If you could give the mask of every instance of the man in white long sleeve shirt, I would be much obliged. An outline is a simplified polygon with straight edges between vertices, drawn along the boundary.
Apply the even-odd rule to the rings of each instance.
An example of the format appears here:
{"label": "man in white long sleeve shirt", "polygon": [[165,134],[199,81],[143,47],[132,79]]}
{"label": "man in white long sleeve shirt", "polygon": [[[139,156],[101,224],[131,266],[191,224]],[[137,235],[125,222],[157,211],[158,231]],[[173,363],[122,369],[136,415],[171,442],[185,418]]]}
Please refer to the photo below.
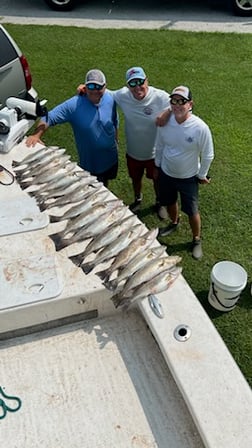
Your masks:
{"label": "man in white long sleeve shirt", "polygon": [[171,222],[167,227],[160,229],[159,235],[162,237],[169,235],[176,230],[179,224],[178,193],[180,196],[181,204],[181,208],[184,213],[188,215],[189,222],[192,232],[193,239],[192,248],[192,254],[195,259],[199,259],[203,256],[201,241],[201,220],[198,205],[198,184],[208,184],[210,181],[207,175],[212,161],[214,157],[214,151],[212,135],[208,125],[201,119],[192,113],[192,96],[189,88],[185,86],[178,86],[172,92],[170,96],[170,101],[172,112],[169,120],[165,126],[158,128],[155,148],[156,152],[155,159],[155,164],[157,168],[156,175],[159,181],[159,186],[160,202],[161,206],[166,206]]}
{"label": "man in white long sleeve shirt", "polygon": [[142,67],[132,67],[127,70],[126,75],[126,80],[127,86],[111,92],[116,103],[121,109],[124,115],[125,125],[126,147],[126,155],[128,172],[131,179],[135,198],[135,201],[130,205],[130,209],[135,213],[140,208],[142,200],[142,180],[145,172],[147,178],[152,180],[156,199],[156,212],[159,208],[159,194],[157,181],[154,177],[154,171],[155,167],[154,160],[155,157],[154,148],[157,130],[156,120],[162,110],[170,108],[169,101],[169,94],[165,91],[149,85],[147,77]]}

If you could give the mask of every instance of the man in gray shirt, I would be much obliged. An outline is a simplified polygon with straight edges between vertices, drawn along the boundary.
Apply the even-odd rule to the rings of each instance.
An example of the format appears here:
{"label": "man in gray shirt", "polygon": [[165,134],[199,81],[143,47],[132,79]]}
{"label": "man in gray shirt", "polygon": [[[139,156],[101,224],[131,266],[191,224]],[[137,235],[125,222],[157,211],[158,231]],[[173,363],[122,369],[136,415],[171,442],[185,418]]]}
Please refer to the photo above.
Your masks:
{"label": "man in gray shirt", "polygon": [[139,211],[142,201],[142,180],[145,172],[147,178],[152,180],[155,194],[156,208],[159,209],[159,199],[158,184],[153,174],[155,166],[154,164],[155,152],[154,147],[157,130],[156,119],[162,110],[169,108],[169,95],[166,91],[149,86],[147,77],[142,67],[132,67],[127,70],[126,75],[126,86],[118,90],[111,92],[117,104],[121,109],[124,115],[126,143],[126,153],[128,172],[131,179],[135,198],[134,202],[130,205],[130,209],[134,212]]}

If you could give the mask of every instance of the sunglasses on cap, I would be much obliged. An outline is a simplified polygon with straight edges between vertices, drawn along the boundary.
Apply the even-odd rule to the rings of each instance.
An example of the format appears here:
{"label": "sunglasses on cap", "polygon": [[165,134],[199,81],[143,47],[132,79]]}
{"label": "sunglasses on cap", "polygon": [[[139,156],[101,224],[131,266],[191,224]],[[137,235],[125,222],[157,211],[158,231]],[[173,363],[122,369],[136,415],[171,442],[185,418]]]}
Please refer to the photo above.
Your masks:
{"label": "sunglasses on cap", "polygon": [[186,104],[189,100],[188,100],[184,98],[175,99],[177,98],[171,98],[170,101],[171,104],[174,105],[182,105]]}
{"label": "sunglasses on cap", "polygon": [[99,91],[103,89],[105,85],[106,84],[101,85],[94,83],[88,83],[90,84],[86,84],[86,88],[89,90],[94,91],[92,90],[97,90]]}
{"label": "sunglasses on cap", "polygon": [[144,84],[145,80],[146,79],[132,79],[134,80],[130,80],[128,83],[129,86],[133,88],[137,86],[142,86]]}

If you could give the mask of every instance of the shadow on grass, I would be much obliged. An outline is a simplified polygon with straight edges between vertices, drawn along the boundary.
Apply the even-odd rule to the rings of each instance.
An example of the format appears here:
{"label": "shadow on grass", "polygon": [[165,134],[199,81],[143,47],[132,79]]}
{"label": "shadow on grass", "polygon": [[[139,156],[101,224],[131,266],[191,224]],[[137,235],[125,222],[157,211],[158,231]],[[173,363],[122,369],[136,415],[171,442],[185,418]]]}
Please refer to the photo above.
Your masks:
{"label": "shadow on grass", "polygon": [[[203,290],[197,293],[197,297],[206,312],[211,319],[215,319],[223,315],[223,313],[227,313],[231,312],[234,308],[232,310],[228,311],[221,311],[214,308],[208,301],[208,295],[209,291],[207,290]],[[251,310],[252,308],[252,298],[250,294],[250,289],[251,287],[248,283],[246,287],[241,293],[241,295],[238,301],[236,302],[235,307],[236,307],[247,310]]]}
{"label": "shadow on grass", "polygon": [[182,252],[186,252],[191,253],[191,249],[192,243],[190,242],[185,242],[177,243],[173,244],[167,241],[168,238],[164,237],[165,238],[158,238],[160,244],[166,245],[168,254],[170,255],[174,254],[178,254]]}
{"label": "shadow on grass", "polygon": [[197,297],[202,306],[208,315],[211,319],[217,318],[222,315],[223,315],[223,311],[220,311],[212,307],[210,303],[208,302],[208,298],[209,290],[202,290],[197,293]]}
{"label": "shadow on grass", "polygon": [[[169,255],[176,254],[183,252],[186,252],[191,253],[191,247],[192,243],[190,239],[190,241],[182,242],[175,242],[171,241],[172,236],[168,236],[166,237],[159,237],[157,238],[160,243],[161,244],[166,246],[167,247],[167,251]],[[166,226],[169,222],[169,219],[165,220],[159,218],[154,208],[154,204],[148,207],[142,208],[137,212],[136,211],[136,215],[142,222],[146,222],[143,219],[150,215],[153,215],[156,220],[157,218],[159,222],[157,226],[161,228]]]}
{"label": "shadow on grass", "polygon": [[239,300],[237,304],[238,307],[241,308],[245,309],[250,310],[252,309],[252,298],[250,293],[251,285],[248,283],[246,287],[242,292]]}
{"label": "shadow on grass", "polygon": [[142,208],[137,212],[137,214],[138,218],[141,220],[147,216],[152,215],[158,217],[154,207],[154,204],[148,207]]}

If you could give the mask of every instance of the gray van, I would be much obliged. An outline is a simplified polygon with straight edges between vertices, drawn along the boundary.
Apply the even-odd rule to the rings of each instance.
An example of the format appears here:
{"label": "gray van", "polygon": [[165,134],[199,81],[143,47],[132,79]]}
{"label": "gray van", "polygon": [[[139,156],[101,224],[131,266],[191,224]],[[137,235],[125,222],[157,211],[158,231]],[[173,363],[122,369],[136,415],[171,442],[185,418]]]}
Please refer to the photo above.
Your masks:
{"label": "gray van", "polygon": [[0,24],[0,102],[0,109],[6,106],[6,99],[9,97],[15,97],[34,102],[38,99],[38,95],[36,91],[32,86],[32,78],[28,62],[23,54],[15,42],[3,26]]}
{"label": "gray van", "polygon": [[45,106],[46,100],[40,101],[37,92],[32,85],[32,79],[29,65],[26,58],[18,46],[4,27],[0,24],[0,152],[9,152],[17,143],[21,142],[27,131],[31,128],[38,117],[46,114],[47,110]]}

